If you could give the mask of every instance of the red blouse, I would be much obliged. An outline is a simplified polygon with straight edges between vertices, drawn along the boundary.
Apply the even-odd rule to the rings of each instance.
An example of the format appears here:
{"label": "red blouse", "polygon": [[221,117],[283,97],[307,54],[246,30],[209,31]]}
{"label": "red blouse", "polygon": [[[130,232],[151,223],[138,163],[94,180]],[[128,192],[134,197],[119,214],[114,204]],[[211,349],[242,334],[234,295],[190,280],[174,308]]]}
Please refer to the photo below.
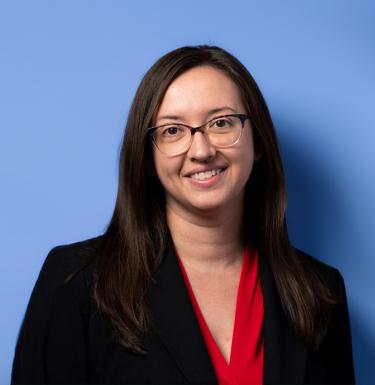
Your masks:
{"label": "red blouse", "polygon": [[261,286],[258,274],[258,259],[257,250],[254,251],[247,247],[244,252],[244,256],[237,296],[236,310],[229,363],[227,363],[216,343],[205,321],[195,297],[186,272],[181,260],[177,254],[178,259],[189,295],[205,342],[213,364],[219,384],[222,385],[262,384],[263,376],[263,355],[264,351],[263,328],[263,299]]}

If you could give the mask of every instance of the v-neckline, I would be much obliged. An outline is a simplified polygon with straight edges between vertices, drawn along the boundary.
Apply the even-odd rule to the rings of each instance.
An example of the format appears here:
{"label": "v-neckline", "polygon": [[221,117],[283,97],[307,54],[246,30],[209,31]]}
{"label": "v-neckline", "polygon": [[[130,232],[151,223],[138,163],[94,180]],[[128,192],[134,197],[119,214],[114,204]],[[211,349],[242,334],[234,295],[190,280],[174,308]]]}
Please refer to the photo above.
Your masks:
{"label": "v-neckline", "polygon": [[[199,305],[193,290],[188,276],[184,266],[176,250],[176,254],[177,258],[187,285],[191,294],[191,298],[200,317],[202,321],[207,334],[211,340],[213,344],[219,355],[227,367],[231,369],[231,362],[233,355],[233,351],[236,346],[236,329],[238,321],[239,304],[239,300],[242,292],[242,288],[244,284],[244,277],[249,257],[249,253],[248,246],[246,246],[243,253],[243,258],[241,268],[240,276],[237,288],[236,298],[235,313],[232,331],[231,335],[232,335],[230,348],[229,361],[227,362],[223,353],[220,349],[214,337],[213,336]],[[233,376],[234,374],[232,370]]]}

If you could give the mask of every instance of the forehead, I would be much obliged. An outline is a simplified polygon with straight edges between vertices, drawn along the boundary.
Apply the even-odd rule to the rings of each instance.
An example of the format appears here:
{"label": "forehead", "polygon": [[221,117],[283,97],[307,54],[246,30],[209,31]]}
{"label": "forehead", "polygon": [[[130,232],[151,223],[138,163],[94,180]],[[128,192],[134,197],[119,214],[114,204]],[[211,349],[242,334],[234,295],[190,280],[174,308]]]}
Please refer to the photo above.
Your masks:
{"label": "forehead", "polygon": [[222,71],[210,66],[199,66],[191,69],[178,76],[168,87],[156,115],[156,120],[160,120],[165,116],[174,116],[185,120],[191,117],[197,117],[197,119],[206,118],[209,111],[224,107],[229,107],[238,112],[245,112],[243,106],[239,89],[229,76]]}

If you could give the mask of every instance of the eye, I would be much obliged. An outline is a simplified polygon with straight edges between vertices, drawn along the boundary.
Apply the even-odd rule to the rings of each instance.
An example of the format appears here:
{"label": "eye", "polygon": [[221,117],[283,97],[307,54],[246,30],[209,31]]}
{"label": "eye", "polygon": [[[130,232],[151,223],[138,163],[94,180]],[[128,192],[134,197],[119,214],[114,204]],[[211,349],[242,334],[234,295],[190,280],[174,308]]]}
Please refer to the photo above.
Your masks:
{"label": "eye", "polygon": [[157,140],[164,142],[178,141],[179,140],[183,138],[186,134],[186,129],[187,128],[182,125],[176,124],[170,124],[162,126],[157,130]]}
{"label": "eye", "polygon": [[167,126],[163,128],[162,133],[161,131],[162,136],[173,136],[180,135],[178,134],[182,131],[180,127],[176,126]]}
{"label": "eye", "polygon": [[219,120],[218,120],[215,122],[216,126],[221,127],[225,127],[228,122],[226,120],[222,119],[221,119]]}
{"label": "eye", "polygon": [[232,126],[232,120],[229,118],[219,118],[215,120],[214,120],[211,126],[211,127],[220,128],[228,128]]}

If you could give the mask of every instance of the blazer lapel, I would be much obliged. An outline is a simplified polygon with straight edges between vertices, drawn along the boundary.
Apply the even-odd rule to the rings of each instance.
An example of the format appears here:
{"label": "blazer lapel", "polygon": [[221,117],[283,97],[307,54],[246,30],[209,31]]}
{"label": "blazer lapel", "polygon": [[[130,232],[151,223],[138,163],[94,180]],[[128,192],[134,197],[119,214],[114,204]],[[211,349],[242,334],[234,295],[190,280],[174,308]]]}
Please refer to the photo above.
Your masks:
{"label": "blazer lapel", "polygon": [[216,376],[197,321],[174,250],[173,243],[169,235],[168,240],[167,250],[164,256],[159,270],[150,286],[148,299],[151,312],[152,321],[156,332],[180,369],[183,374],[190,383],[196,384],[200,383],[211,384],[217,384]]}
{"label": "blazer lapel", "polygon": [[272,274],[265,257],[262,253],[259,253],[259,271],[263,294],[264,308],[264,356],[263,379],[263,384],[286,384],[303,383],[306,361],[306,349],[303,343],[297,338],[285,316]]}
{"label": "blazer lapel", "polygon": [[[152,321],[156,332],[188,382],[195,384],[203,383],[210,384],[217,384],[214,368],[204,342],[184,281],[174,250],[172,239],[169,234],[168,239],[167,250],[164,256],[159,270],[150,286],[148,299],[151,312]],[[264,355],[263,384],[290,384],[303,382],[306,362],[306,349],[304,345],[297,337],[285,316],[271,271],[263,253],[259,252],[259,271],[262,288],[264,305]]]}

